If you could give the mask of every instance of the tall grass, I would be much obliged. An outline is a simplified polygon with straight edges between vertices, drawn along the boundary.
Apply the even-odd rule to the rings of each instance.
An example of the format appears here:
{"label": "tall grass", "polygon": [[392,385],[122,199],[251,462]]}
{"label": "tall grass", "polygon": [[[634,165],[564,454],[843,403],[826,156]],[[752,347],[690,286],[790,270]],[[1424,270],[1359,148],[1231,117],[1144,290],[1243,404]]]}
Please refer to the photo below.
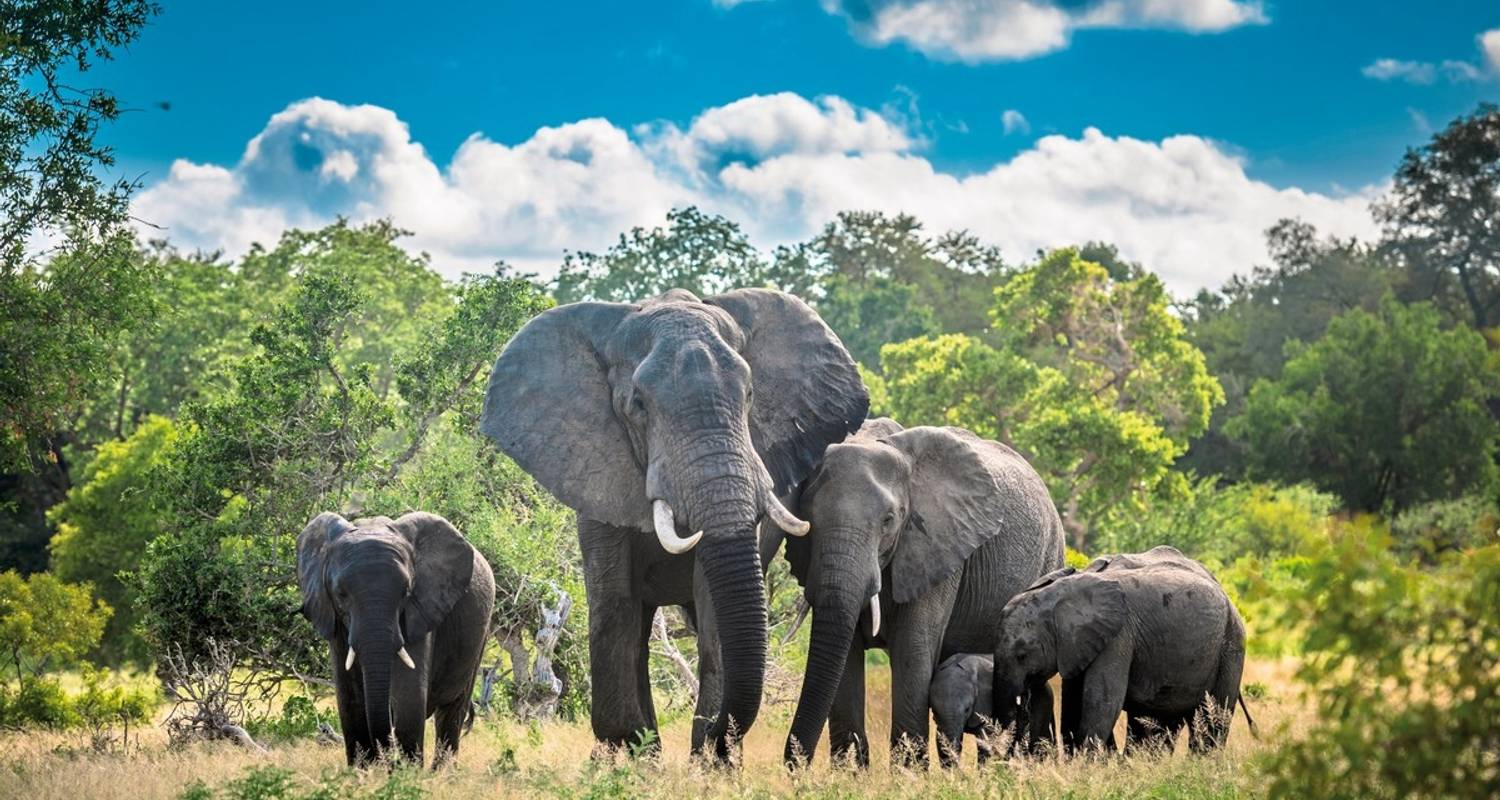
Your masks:
{"label": "tall grass", "polygon": [[174,751],[159,729],[149,729],[126,752],[95,753],[75,735],[0,733],[0,798],[158,798],[220,796],[277,798],[423,795],[436,798],[563,797],[737,798],[741,797],[1038,798],[1234,798],[1263,796],[1265,783],[1255,765],[1255,756],[1283,735],[1304,729],[1310,721],[1290,682],[1290,663],[1254,660],[1247,665],[1246,682],[1269,686],[1265,697],[1250,702],[1263,738],[1254,740],[1239,716],[1225,750],[1202,758],[1187,754],[1184,740],[1174,752],[1126,758],[992,762],[982,771],[975,766],[972,743],[966,746],[963,767],[947,773],[935,766],[927,773],[899,771],[887,766],[888,671],[872,669],[868,686],[873,767],[860,773],[828,767],[826,740],[812,768],[793,775],[781,767],[782,747],[793,709],[789,704],[769,707],[746,741],[741,769],[723,770],[696,763],[688,756],[689,719],[674,720],[663,728],[664,753],[658,763],[589,758],[595,744],[587,721],[529,726],[508,720],[479,721],[464,740],[458,763],[441,771],[390,775],[381,769],[357,774],[343,769],[343,749],[305,741],[270,744],[270,754],[258,755],[228,744],[205,744]]}

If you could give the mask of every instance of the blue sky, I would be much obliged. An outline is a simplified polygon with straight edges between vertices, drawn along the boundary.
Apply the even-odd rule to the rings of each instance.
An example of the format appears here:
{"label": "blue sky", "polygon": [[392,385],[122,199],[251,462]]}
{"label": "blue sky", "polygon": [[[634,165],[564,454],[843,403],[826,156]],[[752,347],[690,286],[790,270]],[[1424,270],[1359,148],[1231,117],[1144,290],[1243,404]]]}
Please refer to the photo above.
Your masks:
{"label": "blue sky", "polygon": [[503,258],[546,272],[562,249],[600,247],[629,224],[651,224],[670,206],[692,201],[735,218],[763,245],[802,237],[844,204],[915,212],[935,227],[969,227],[1020,257],[1082,236],[1110,239],[1164,272],[1176,289],[1210,285],[1256,261],[1258,232],[1277,214],[1304,216],[1334,233],[1369,235],[1370,225],[1349,209],[1374,197],[1404,150],[1481,100],[1500,100],[1500,34],[1488,55],[1481,34],[1500,28],[1500,3],[1249,2],[1244,0],[761,0],[672,0],[652,3],[454,3],[422,8],[402,3],[164,3],[164,12],[129,51],[96,77],[136,109],[108,132],[126,174],[140,176],[148,190],[136,209],[184,246],[239,250],[292,224],[315,224],[334,215],[394,216],[450,274]]}

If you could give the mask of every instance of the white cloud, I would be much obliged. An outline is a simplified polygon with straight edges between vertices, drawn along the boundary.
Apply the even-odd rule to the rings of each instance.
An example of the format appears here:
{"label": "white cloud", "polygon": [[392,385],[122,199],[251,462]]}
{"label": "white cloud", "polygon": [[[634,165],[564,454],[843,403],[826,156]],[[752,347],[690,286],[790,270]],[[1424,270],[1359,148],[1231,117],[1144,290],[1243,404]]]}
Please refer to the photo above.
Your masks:
{"label": "white cloud", "polygon": [[1399,80],[1420,84],[1430,84],[1436,79],[1437,69],[1432,63],[1399,60],[1388,58],[1381,58],[1363,68],[1361,72],[1366,77],[1382,81]]}
{"label": "white cloud", "polygon": [[1451,83],[1484,81],[1500,75],[1500,28],[1481,33],[1477,38],[1481,59],[1478,64],[1461,60],[1447,59],[1435,64],[1430,62],[1380,58],[1360,70],[1365,77],[1383,81],[1399,80],[1422,85],[1433,84],[1439,75]]}
{"label": "white cloud", "polygon": [[1479,44],[1489,67],[1493,72],[1500,73],[1500,28],[1483,32],[1479,37]]}
{"label": "white cloud", "polygon": [[1024,134],[1030,133],[1031,127],[1028,120],[1019,110],[1013,109],[1006,109],[1002,114],[1001,120],[1004,132],[1007,135],[1018,132]]}
{"label": "white cloud", "polygon": [[962,227],[1001,247],[1011,260],[1026,261],[1039,249],[1099,239],[1116,243],[1124,255],[1153,267],[1179,293],[1220,284],[1229,274],[1266,261],[1263,231],[1281,217],[1297,216],[1339,236],[1373,236],[1368,206],[1372,190],[1341,197],[1270,185],[1247,176],[1244,162],[1213,141],[1182,134],[1155,143],[1088,130],[1077,138],[1050,134],[1013,158],[964,176],[943,172],[923,155],[925,143],[896,118],[829,97],[815,100],[783,94],[751,97],[704,111],[684,127],[662,122],[625,129],[599,118],[539,129],[524,141],[505,145],[475,134],[461,145],[445,167],[436,163],[390,110],[315,99],[299,101],[273,117],[234,166],[175,162],[168,177],[138,194],[132,211],[181,246],[221,249],[236,257],[256,241],[271,245],[285,227],[318,225],[340,214],[358,220],[386,216],[415,233],[410,246],[431,253],[436,267],[447,274],[483,269],[498,258],[550,276],[565,249],[602,249],[632,225],[658,225],[672,206],[693,204],[740,221],[757,245],[765,247],[810,237],[842,209],[913,212],[934,232]]}
{"label": "white cloud", "polygon": [[932,58],[970,62],[1025,59],[1065,48],[1075,30],[1098,28],[1160,28],[1200,33],[1219,32],[1243,25],[1268,23],[1262,2],[1254,0],[822,0],[826,10],[844,16],[859,37],[876,46],[901,42]]}

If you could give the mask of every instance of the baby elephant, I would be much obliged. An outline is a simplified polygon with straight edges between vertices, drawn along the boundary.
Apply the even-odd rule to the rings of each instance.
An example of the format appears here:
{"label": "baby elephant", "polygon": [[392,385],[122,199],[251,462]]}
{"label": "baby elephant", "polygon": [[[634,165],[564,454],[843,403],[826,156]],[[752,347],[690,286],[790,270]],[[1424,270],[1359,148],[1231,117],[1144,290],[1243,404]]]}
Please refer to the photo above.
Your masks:
{"label": "baby elephant", "polygon": [[402,758],[422,763],[425,719],[436,715],[436,766],[457,752],[460,735],[467,718],[494,601],[494,580],[489,564],[446,519],[428,513],[410,513],[394,521],[384,516],[350,522],[335,513],[324,513],[312,520],[297,539],[297,573],[303,601],[302,613],[329,643],[337,704],[349,766],[361,765],[384,756],[394,734]]}
{"label": "baby elephant", "polygon": [[[1245,632],[1241,618],[1217,581],[1203,566],[1165,545],[1143,553],[1098,558],[1080,573],[1069,567],[1051,573],[1011,600],[1002,613],[994,664],[994,698],[997,725],[1011,725],[1026,684],[1062,673],[1062,741],[1067,750],[1105,746],[1114,750],[1113,728],[1121,710],[1128,714],[1127,749],[1146,744],[1169,748],[1182,728],[1189,727],[1191,748],[1198,753],[1222,745],[1237,701],[1243,706],[1239,687],[1245,656]],[[1208,711],[1200,724],[1192,724],[1197,713]]]}
{"label": "baby elephant", "polygon": [[983,764],[991,754],[986,729],[993,717],[992,694],[994,658],[990,655],[958,653],[950,657],[940,664],[930,685],[929,699],[937,729],[939,758],[944,767],[956,767],[962,752],[963,738],[966,733],[975,736],[978,762]]}

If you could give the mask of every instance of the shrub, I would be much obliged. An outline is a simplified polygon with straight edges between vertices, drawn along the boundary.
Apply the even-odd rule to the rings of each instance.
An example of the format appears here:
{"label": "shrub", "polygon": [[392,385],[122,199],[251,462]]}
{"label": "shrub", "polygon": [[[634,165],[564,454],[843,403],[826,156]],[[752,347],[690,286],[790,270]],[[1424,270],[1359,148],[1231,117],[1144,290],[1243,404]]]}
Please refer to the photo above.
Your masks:
{"label": "shrub", "polygon": [[14,689],[6,685],[0,685],[0,728],[11,729],[43,728],[57,730],[83,726],[98,730],[120,722],[137,723],[146,721],[157,706],[157,699],[152,692],[142,688],[110,683],[110,672],[85,667],[82,692],[68,694],[57,678],[28,676]]}
{"label": "shrub", "polygon": [[1285,625],[1299,632],[1305,656],[1297,677],[1307,686],[1319,721],[1304,737],[1285,744],[1268,759],[1272,797],[1363,798],[1496,797],[1500,789],[1500,648],[1500,544],[1479,548],[1446,558],[1436,569],[1424,571],[1409,566],[1390,550],[1390,537],[1379,521],[1361,519],[1335,526],[1331,536],[1310,546],[1298,585],[1286,594]]}
{"label": "shrub", "polygon": [[1396,517],[1391,526],[1396,550],[1403,555],[1417,559],[1427,564],[1434,564],[1442,554],[1495,543],[1500,532],[1500,511],[1493,498],[1479,495],[1472,495],[1452,500],[1437,501],[1412,508]]}
{"label": "shrub", "polygon": [[25,683],[28,670],[34,678],[51,669],[62,668],[75,663],[98,644],[112,611],[106,603],[93,600],[90,586],[68,584],[49,573],[37,573],[23,579],[16,571],[0,572],[0,653],[11,661],[19,683]]}

